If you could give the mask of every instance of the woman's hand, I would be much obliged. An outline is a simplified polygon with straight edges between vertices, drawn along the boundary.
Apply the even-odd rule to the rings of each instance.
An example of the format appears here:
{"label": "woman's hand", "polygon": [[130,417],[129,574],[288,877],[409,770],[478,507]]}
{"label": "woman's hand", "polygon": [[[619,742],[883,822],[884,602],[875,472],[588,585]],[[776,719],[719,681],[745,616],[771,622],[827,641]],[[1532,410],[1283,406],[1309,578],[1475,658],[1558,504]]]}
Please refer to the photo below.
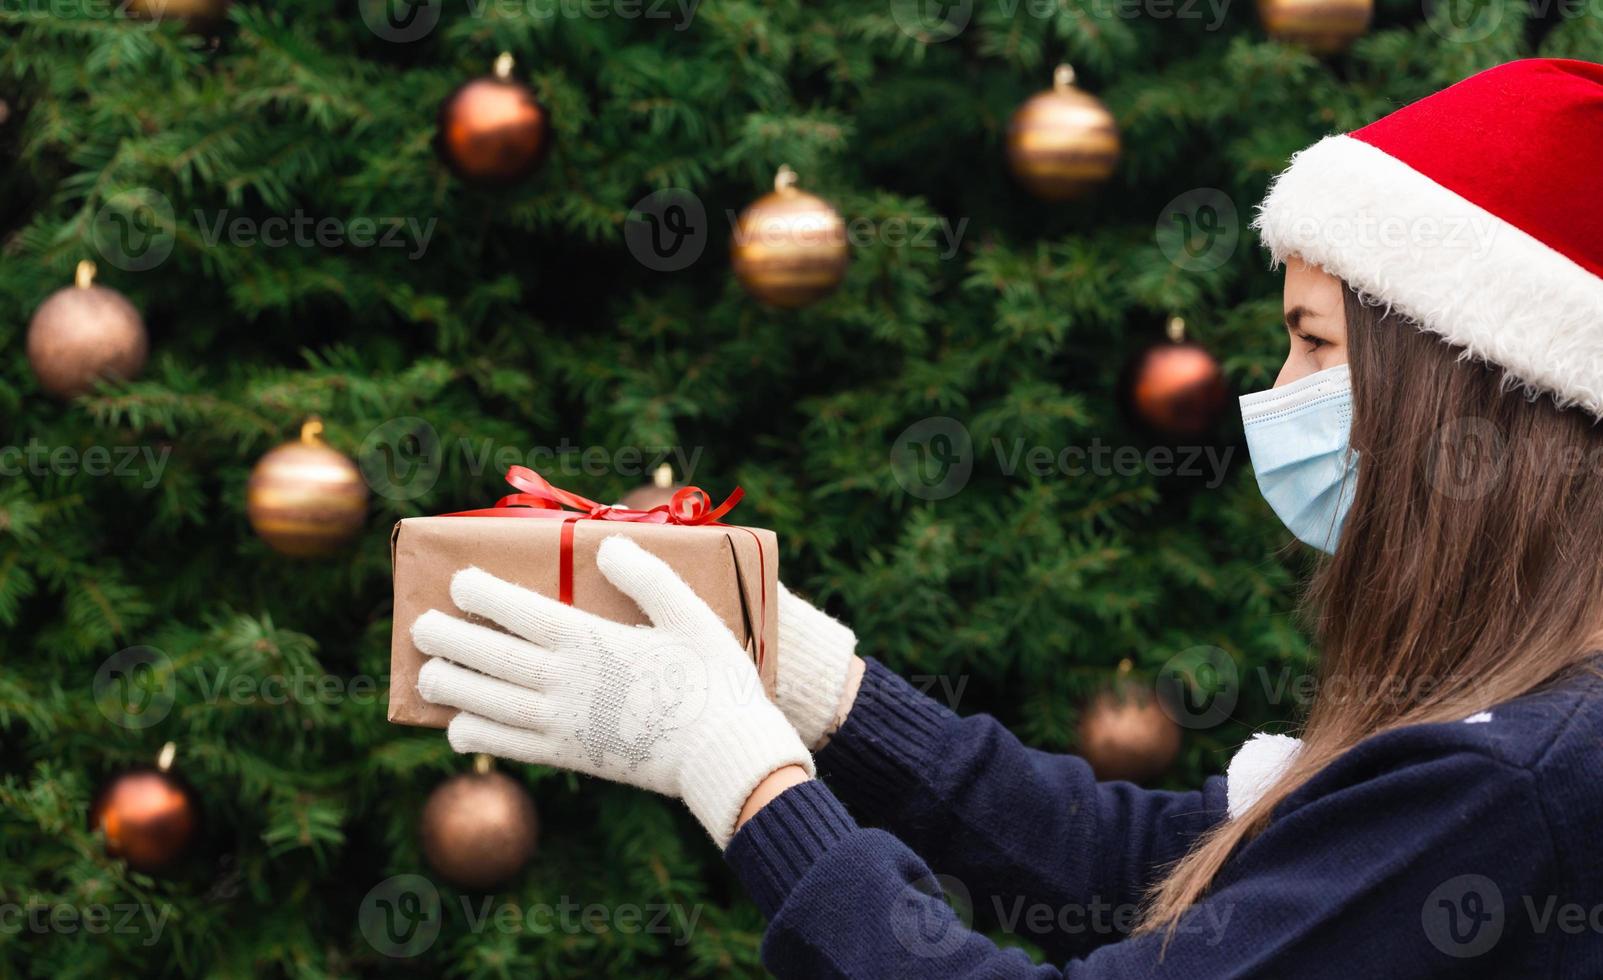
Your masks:
{"label": "woman's hand", "polygon": [[721,848],[726,845],[753,790],[774,772],[795,765],[808,778],[814,773],[810,754],[780,710],[766,698],[750,657],[715,614],[666,564],[624,537],[603,541],[596,563],[608,580],[636,601],[653,625],[629,626],[606,620],[470,568],[455,574],[451,597],[460,610],[499,623],[509,634],[431,609],[412,625],[413,639],[429,658],[419,675],[418,688],[425,700],[462,709],[447,731],[453,748],[577,771],[682,798]]}
{"label": "woman's hand", "polygon": [[779,641],[775,701],[809,749],[818,750],[843,722],[855,699],[866,665],[855,653],[856,636],[849,628],[792,593],[781,583],[779,591]]}

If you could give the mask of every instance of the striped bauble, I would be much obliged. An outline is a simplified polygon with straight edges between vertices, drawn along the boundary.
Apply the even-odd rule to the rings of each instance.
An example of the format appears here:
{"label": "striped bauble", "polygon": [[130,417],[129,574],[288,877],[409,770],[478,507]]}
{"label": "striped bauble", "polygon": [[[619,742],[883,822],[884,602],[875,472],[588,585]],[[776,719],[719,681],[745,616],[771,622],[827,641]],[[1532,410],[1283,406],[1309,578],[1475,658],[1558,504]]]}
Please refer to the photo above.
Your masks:
{"label": "striped bauble", "polygon": [[846,227],[839,213],[823,199],[796,188],[796,174],[787,166],[780,169],[773,191],[749,205],[737,219],[731,242],[731,259],[735,275],[747,292],[764,303],[784,309],[807,306],[834,291],[844,279],[848,258]]}
{"label": "striped bauble", "polygon": [[1342,52],[1368,30],[1373,16],[1374,0],[1258,0],[1257,5],[1260,20],[1267,34],[1273,39],[1303,47],[1316,54],[1327,55]]}
{"label": "striped bauble", "polygon": [[247,484],[247,514],[254,531],[274,550],[293,557],[321,556],[337,550],[359,532],[365,520],[368,490],[354,462],[319,439],[323,424],[314,418],[303,425],[301,439],[272,448],[256,465]]}
{"label": "striped bauble", "polygon": [[1120,155],[1120,138],[1115,118],[1100,100],[1075,86],[1073,68],[1061,64],[1055,71],[1053,88],[1032,96],[1016,110],[1009,124],[1006,141],[1008,162],[1017,181],[1034,196],[1047,201],[1067,201],[1081,196],[1105,181],[1113,173]]}

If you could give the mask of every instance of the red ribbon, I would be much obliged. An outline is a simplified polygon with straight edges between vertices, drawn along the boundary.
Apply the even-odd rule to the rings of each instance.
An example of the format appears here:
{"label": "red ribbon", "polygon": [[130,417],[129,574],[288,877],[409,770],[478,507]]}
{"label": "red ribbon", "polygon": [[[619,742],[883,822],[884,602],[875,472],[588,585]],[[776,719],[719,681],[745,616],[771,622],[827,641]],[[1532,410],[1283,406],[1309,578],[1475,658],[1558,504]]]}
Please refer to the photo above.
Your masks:
{"label": "red ribbon", "polygon": [[[729,527],[749,531],[720,521],[743,499],[744,490],[737,486],[722,503],[714,507],[710,496],[699,487],[687,486],[676,491],[668,504],[644,510],[602,504],[553,485],[533,470],[520,465],[510,466],[506,481],[521,492],[504,496],[492,507],[450,513],[442,516],[482,517],[536,517],[562,520],[559,557],[559,601],[569,605],[573,604],[573,539],[577,521],[593,520],[697,526]],[[767,605],[765,563],[760,540],[752,533],[758,547],[761,610],[757,642],[759,670],[763,663]]]}

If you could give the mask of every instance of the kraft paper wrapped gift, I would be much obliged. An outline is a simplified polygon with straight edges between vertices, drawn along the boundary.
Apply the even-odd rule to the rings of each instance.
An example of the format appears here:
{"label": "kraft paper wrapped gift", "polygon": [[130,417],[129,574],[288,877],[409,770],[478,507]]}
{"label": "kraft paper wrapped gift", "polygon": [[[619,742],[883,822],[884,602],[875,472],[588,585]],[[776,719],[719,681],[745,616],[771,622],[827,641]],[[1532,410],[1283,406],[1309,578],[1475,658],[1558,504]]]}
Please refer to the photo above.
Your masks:
{"label": "kraft paper wrapped gift", "polygon": [[[487,516],[508,511],[508,501],[529,503],[527,493],[504,498],[497,508],[401,520],[393,530],[394,609],[388,718],[391,722],[443,729],[457,710],[424,702],[415,685],[425,656],[411,643],[410,628],[419,615],[433,608],[464,617],[449,597],[450,579],[460,569],[473,566],[534,591],[561,598],[563,561],[570,561],[572,605],[607,619],[634,625],[649,622],[634,601],[611,585],[594,564],[598,547],[607,537],[621,533],[667,562],[720,617],[753,658],[766,691],[772,695],[777,647],[777,536],[769,530],[712,523],[671,523],[669,514],[608,509],[554,488],[528,470],[522,472],[553,493],[536,495],[536,506],[548,507],[541,516]],[[539,500],[550,499],[591,513],[560,510]],[[565,558],[563,537],[570,538]]]}

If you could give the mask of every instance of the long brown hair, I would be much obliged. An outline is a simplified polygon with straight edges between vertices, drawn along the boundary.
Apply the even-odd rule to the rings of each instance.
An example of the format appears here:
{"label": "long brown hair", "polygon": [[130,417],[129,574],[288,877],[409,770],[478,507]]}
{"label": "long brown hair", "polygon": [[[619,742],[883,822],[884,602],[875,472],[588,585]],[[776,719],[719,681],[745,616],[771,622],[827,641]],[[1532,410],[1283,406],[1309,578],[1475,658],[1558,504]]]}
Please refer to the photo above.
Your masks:
{"label": "long brown hair", "polygon": [[1585,658],[1603,636],[1603,429],[1581,410],[1560,408],[1548,397],[1532,397],[1505,382],[1503,373],[1349,290],[1345,304],[1354,413],[1350,442],[1359,454],[1354,499],[1336,550],[1312,579],[1302,607],[1320,647],[1319,683],[1304,725],[1304,745],[1290,769],[1250,808],[1207,833],[1152,892],[1139,931],[1173,930],[1238,847],[1262,830],[1276,806],[1323,767],[1364,738],[1401,726],[1455,720],[1535,689]]}

